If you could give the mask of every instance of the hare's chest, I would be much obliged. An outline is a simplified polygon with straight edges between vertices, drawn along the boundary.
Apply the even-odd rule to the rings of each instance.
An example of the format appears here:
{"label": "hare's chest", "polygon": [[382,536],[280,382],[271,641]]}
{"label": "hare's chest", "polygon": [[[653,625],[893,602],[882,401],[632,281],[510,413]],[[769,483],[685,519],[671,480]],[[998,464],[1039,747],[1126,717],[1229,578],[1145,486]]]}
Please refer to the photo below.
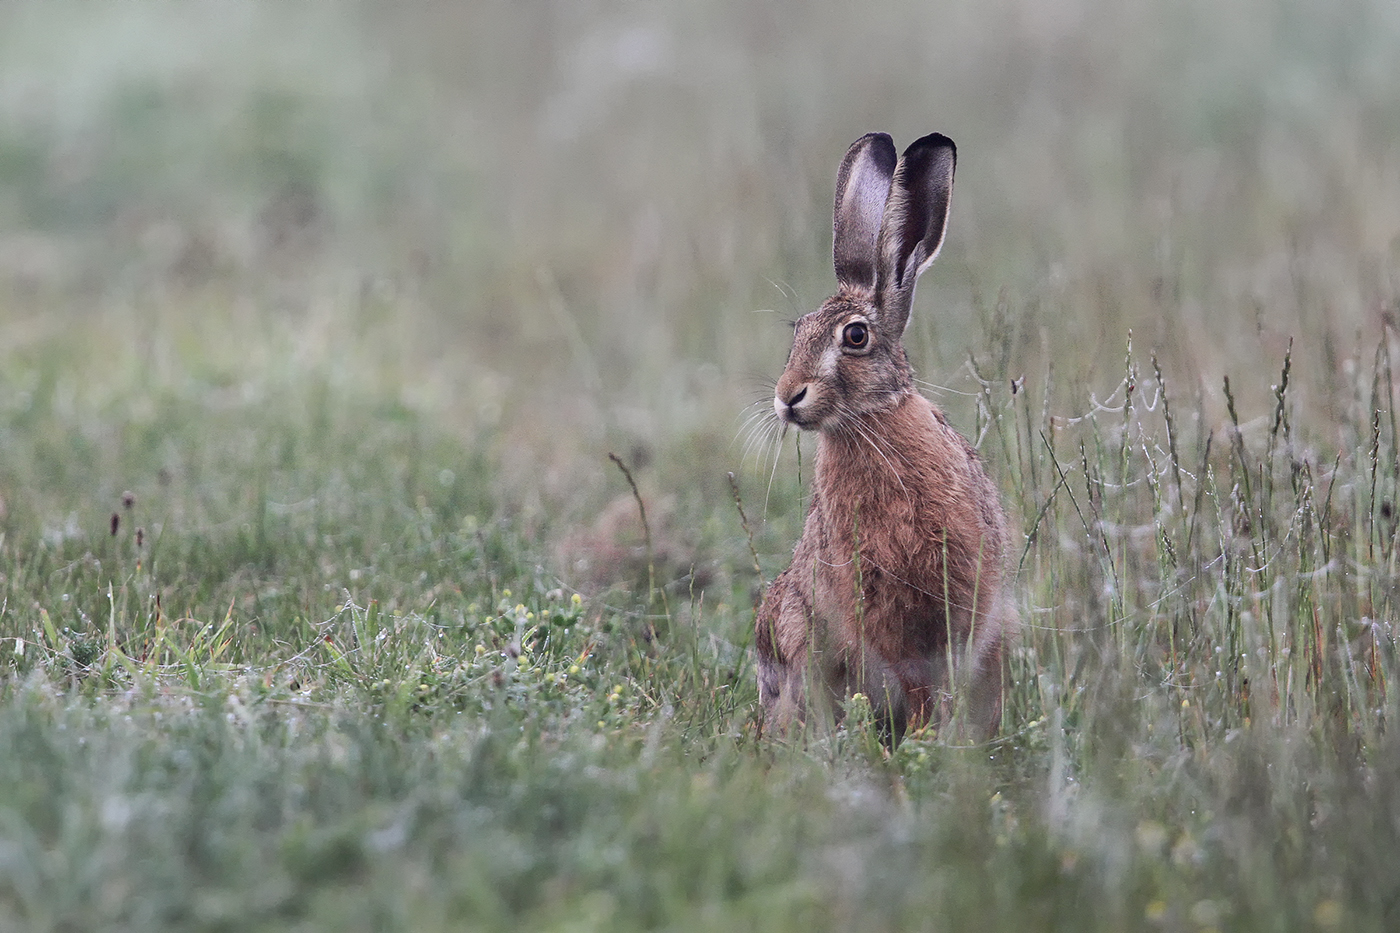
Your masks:
{"label": "hare's chest", "polygon": [[907,611],[917,612],[923,603],[934,601],[936,593],[925,584],[939,574],[938,544],[913,522],[905,520],[905,516],[895,516],[884,522],[878,534],[861,535],[855,524],[826,528],[816,552],[816,572],[810,582],[814,606],[819,615],[831,621],[846,620],[892,600]]}

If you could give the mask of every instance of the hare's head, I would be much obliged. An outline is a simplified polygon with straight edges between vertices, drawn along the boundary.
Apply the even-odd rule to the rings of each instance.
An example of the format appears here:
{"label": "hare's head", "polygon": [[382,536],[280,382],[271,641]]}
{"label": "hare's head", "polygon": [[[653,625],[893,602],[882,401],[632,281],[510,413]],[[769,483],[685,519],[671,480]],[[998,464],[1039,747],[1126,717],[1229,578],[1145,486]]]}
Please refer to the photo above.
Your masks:
{"label": "hare's head", "polygon": [[839,432],[846,420],[891,407],[913,388],[912,377],[901,340],[909,318],[917,278],[938,254],[946,229],[956,157],[955,145],[949,138],[935,133],[915,141],[899,158],[889,135],[872,133],[853,143],[842,162],[837,178],[834,215],[834,262],[839,288],[835,295],[796,322],[793,346],[775,392],[774,407],[781,420],[800,428]]}

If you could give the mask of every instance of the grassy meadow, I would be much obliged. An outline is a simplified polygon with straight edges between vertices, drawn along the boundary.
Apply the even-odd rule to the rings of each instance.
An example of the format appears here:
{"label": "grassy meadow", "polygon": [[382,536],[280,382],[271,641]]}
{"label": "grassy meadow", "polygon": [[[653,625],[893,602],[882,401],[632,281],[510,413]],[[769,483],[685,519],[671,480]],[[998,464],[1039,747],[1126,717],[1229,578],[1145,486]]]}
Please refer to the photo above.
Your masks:
{"label": "grassy meadow", "polygon": [[[1388,2],[1005,0],[970,5],[875,2],[845,11],[795,1],[294,4],[20,2],[0,4],[0,930],[754,930],[1381,931],[1400,928],[1400,676],[1396,625],[1400,583],[1400,7]],[[858,705],[838,731],[782,741],[759,733],[750,641],[755,602],[799,535],[813,441],[771,436],[762,423],[794,319],[831,291],[830,208],[835,167],[851,140],[878,128],[905,144],[936,129],[958,141],[960,160],[948,244],[921,286],[906,344],[927,392],[979,447],[1016,527],[1014,597],[1022,616],[999,738],[978,747],[916,733],[890,754]]]}

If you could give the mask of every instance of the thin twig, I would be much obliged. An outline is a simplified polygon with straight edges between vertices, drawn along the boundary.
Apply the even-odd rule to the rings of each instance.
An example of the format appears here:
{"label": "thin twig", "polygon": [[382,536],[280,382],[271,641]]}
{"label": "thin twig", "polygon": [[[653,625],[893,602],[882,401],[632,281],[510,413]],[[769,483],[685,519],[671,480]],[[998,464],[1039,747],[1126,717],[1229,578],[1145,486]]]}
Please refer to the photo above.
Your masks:
{"label": "thin twig", "polygon": [[753,534],[743,507],[737,482],[734,472],[728,472],[727,476],[731,489],[735,506],[740,518],[742,528],[745,532],[755,574],[759,584],[760,600],[765,584],[760,563],[753,540]]}
{"label": "thin twig", "polygon": [[[648,574],[648,603],[649,609],[654,603],[657,590],[655,579],[654,552],[651,533],[643,500],[636,483],[628,467],[616,454],[610,452],[608,456],[620,470],[628,482],[637,505],[643,528]],[[670,618],[664,589],[661,594],[665,615]],[[655,632],[653,627],[652,632],[654,641]]]}

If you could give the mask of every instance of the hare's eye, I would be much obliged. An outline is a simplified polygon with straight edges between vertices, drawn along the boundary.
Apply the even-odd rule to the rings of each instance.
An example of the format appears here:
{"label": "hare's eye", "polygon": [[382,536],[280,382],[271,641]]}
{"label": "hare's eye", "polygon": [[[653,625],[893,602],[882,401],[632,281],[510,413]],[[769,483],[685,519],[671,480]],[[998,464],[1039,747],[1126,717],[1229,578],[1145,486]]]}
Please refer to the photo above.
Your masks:
{"label": "hare's eye", "polygon": [[852,322],[843,329],[843,342],[845,346],[855,349],[862,349],[867,346],[869,337],[867,325],[861,322]]}

